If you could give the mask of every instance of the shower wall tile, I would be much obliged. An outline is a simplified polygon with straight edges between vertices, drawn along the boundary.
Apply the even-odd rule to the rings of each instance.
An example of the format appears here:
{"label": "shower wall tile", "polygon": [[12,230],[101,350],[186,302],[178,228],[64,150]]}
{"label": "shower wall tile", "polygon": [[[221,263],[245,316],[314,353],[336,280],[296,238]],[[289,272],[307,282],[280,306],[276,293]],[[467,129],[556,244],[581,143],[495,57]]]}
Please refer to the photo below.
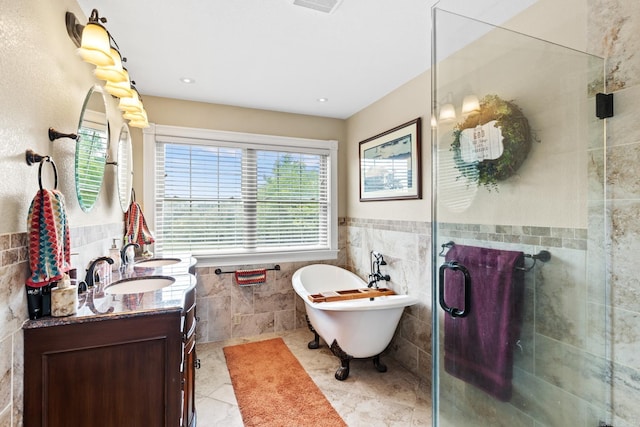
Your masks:
{"label": "shower wall tile", "polygon": [[468,408],[473,412],[467,413],[463,420],[459,423],[451,425],[460,426],[523,426],[535,426],[535,420],[510,403],[497,401],[496,399],[488,398],[484,392],[477,388],[470,385],[466,384],[462,396],[455,396],[455,398],[461,398],[463,407]]}
{"label": "shower wall tile", "polygon": [[617,145],[610,147],[607,151],[607,180],[606,180],[608,191],[607,197],[611,199],[636,199],[640,198],[640,176],[637,172],[637,165],[640,164],[640,142],[623,145]]}
{"label": "shower wall tile", "polygon": [[605,149],[601,147],[587,151],[587,196],[591,202],[604,199],[605,175],[604,155]]}
{"label": "shower wall tile", "polygon": [[430,247],[430,225],[426,222],[363,219],[358,218],[348,218],[347,249],[349,256],[348,268],[366,280],[371,271],[371,263],[370,252],[375,250],[382,253],[387,264],[381,267],[381,272],[390,276],[391,280],[383,285],[398,293],[414,295],[419,299],[419,303],[406,309],[388,351],[393,357],[423,380],[428,381],[429,370],[419,369],[419,360],[425,361],[430,358],[431,348],[431,292]]}
{"label": "shower wall tile", "polygon": [[606,203],[602,200],[588,203],[588,217],[589,237],[587,241],[587,271],[586,275],[587,287],[587,301],[598,303],[603,303],[609,294],[608,279],[609,275],[607,269],[609,257],[611,253],[611,244],[609,239],[607,238],[610,234],[610,215],[605,211]]}
{"label": "shower wall tile", "polygon": [[589,410],[588,403],[565,391],[529,373],[516,369],[514,373],[514,390],[511,403],[517,408],[536,420],[536,425],[557,426],[597,426],[598,422],[592,423],[587,422]]}
{"label": "shower wall tile", "polygon": [[514,350],[514,366],[527,372],[534,373],[534,355],[535,343],[534,339],[535,333],[535,295],[534,282],[529,275],[525,275],[524,311],[522,324],[519,341]]}
{"label": "shower wall tile", "polygon": [[[461,405],[469,405],[481,413],[501,414],[499,426],[515,412],[520,417],[519,422],[534,422],[538,425],[567,425],[569,421],[567,407],[576,408],[582,425],[598,425],[598,417],[605,412],[611,372],[604,356],[607,325],[595,322],[597,303],[605,304],[605,284],[601,273],[598,284],[588,285],[584,274],[588,259],[596,259],[596,264],[602,264],[602,250],[590,254],[589,247],[597,244],[603,247],[602,238],[604,208],[600,202],[599,232],[591,233],[591,222],[588,230],[580,228],[526,227],[496,225],[483,228],[460,224],[439,224],[439,238],[443,241],[452,240],[460,244],[515,250],[531,253],[544,249],[551,251],[551,260],[546,263],[538,262],[532,272],[525,275],[525,302],[520,339],[514,354],[514,396],[510,404],[501,403],[477,390],[461,381],[452,379],[447,375],[443,375],[445,387],[455,391],[454,399],[459,399],[461,387],[466,396]],[[596,285],[600,291],[599,300],[594,294],[592,303],[586,302],[590,288],[595,292]],[[606,322],[603,316],[606,311],[600,310],[600,319]],[[589,209],[598,209],[593,202]],[[482,240],[491,235],[491,240]],[[463,383],[454,387],[455,382]],[[526,260],[528,266],[532,261]]]}
{"label": "shower wall tile", "polygon": [[[640,108],[640,84],[614,92],[614,116],[607,119],[607,128],[606,137],[607,147],[622,146],[640,142],[640,127],[637,126],[637,113]],[[640,57],[637,53],[636,57]]]}
{"label": "shower wall tile", "polygon": [[[624,365],[635,368],[640,367],[640,330],[638,326],[640,323],[640,313],[626,310],[617,307],[613,312],[611,324],[612,328],[615,332],[612,337],[612,344],[615,349],[615,361],[618,366]],[[640,374],[637,379],[640,380]]]}
{"label": "shower wall tile", "polygon": [[611,234],[611,275],[610,279],[611,293],[611,304],[616,307],[635,312],[640,312],[640,278],[637,267],[637,255],[640,250],[640,221],[640,200],[612,200],[609,205],[612,229]]}
{"label": "shower wall tile", "polygon": [[608,92],[619,90],[625,87],[634,86],[640,84],[640,57],[637,53],[640,49],[640,41],[636,35],[640,33],[640,18],[637,12],[637,2],[622,0],[589,0],[589,21],[588,44],[592,52],[607,59],[606,63],[607,87]]}
{"label": "shower wall tile", "polygon": [[587,302],[587,316],[586,347],[588,351],[599,357],[605,358],[611,361],[611,343],[613,338],[612,329],[613,310],[611,306],[607,305],[603,301],[599,303],[591,302]]}
{"label": "shower wall tile", "polygon": [[535,360],[537,377],[582,399],[605,410],[609,399],[609,387],[611,376],[611,367],[609,362],[605,359],[544,336],[538,335],[536,339]]}
{"label": "shower wall tile", "polygon": [[580,347],[584,347],[586,322],[586,287],[584,272],[586,267],[585,252],[581,251],[555,247],[550,261],[541,265],[535,269],[535,298],[536,302],[535,311],[535,325],[537,333]]}
{"label": "shower wall tile", "polygon": [[640,411],[638,408],[638,402],[640,402],[640,375],[637,369],[613,363],[613,377],[612,379],[613,391],[612,395],[613,399],[613,409],[616,416],[613,425],[618,426],[640,426]]}

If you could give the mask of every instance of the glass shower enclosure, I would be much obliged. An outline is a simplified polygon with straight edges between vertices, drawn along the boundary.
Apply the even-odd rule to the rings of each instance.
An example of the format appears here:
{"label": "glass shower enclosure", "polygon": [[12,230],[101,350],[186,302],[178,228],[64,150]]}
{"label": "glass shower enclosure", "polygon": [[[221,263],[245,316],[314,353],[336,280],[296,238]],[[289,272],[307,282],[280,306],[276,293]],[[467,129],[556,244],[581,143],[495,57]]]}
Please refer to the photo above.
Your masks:
{"label": "glass shower enclosure", "polygon": [[[604,92],[603,59],[434,7],[432,47],[432,152],[433,370],[433,426],[604,426],[609,418],[610,393],[607,336],[608,321],[605,264],[605,121],[596,117],[596,93]],[[474,34],[474,42],[461,42],[460,35]]]}

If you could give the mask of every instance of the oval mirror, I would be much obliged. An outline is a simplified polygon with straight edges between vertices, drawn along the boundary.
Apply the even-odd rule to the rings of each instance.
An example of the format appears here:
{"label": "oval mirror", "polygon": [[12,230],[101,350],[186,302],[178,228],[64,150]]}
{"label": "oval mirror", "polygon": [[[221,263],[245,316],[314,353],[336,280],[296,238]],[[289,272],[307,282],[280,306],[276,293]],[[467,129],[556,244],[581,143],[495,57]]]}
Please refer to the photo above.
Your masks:
{"label": "oval mirror", "polygon": [[75,170],[76,192],[79,204],[83,211],[89,212],[97,201],[103,181],[109,142],[109,126],[106,111],[106,102],[103,90],[100,86],[94,86],[88,92],[84,102],[80,117],[77,135],[75,159]]}
{"label": "oval mirror", "polygon": [[119,200],[123,212],[127,211],[130,203],[131,195],[133,173],[132,168],[132,147],[131,138],[127,124],[123,123],[120,133],[118,142],[117,165],[117,180]]}

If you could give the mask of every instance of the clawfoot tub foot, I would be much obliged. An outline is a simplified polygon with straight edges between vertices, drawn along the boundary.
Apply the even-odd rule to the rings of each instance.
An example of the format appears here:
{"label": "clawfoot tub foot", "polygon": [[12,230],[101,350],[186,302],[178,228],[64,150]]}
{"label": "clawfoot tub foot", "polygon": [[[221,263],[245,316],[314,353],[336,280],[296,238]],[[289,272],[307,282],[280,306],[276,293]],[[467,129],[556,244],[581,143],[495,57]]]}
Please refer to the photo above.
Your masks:
{"label": "clawfoot tub foot", "polygon": [[378,355],[373,358],[373,362],[374,366],[378,372],[386,372],[387,370],[387,366],[380,361],[380,355]]}
{"label": "clawfoot tub foot", "polygon": [[335,374],[335,378],[340,381],[346,380],[349,374],[349,369],[350,361],[353,357],[342,350],[336,340],[334,340],[330,348],[333,354],[341,360],[341,367],[337,370]]}
{"label": "clawfoot tub foot", "polygon": [[342,360],[341,362],[341,366],[335,373],[335,378],[340,381],[343,381],[348,377],[349,373],[349,361],[348,359],[346,360]]}
{"label": "clawfoot tub foot", "polygon": [[314,335],[314,340],[310,341],[307,345],[309,349],[318,349],[320,344],[319,343],[319,339],[320,339],[319,335],[315,330],[309,320],[309,316],[305,316],[306,318],[307,323],[308,327],[310,330]]}

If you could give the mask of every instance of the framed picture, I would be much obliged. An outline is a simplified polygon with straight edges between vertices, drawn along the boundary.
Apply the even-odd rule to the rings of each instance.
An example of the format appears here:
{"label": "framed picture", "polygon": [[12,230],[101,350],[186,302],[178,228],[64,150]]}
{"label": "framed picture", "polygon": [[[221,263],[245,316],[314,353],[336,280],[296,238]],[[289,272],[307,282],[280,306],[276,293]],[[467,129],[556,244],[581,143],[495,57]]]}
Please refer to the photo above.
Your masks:
{"label": "framed picture", "polygon": [[360,181],[360,201],[400,200],[405,199],[421,199],[421,119],[418,118],[360,142],[359,147]]}

